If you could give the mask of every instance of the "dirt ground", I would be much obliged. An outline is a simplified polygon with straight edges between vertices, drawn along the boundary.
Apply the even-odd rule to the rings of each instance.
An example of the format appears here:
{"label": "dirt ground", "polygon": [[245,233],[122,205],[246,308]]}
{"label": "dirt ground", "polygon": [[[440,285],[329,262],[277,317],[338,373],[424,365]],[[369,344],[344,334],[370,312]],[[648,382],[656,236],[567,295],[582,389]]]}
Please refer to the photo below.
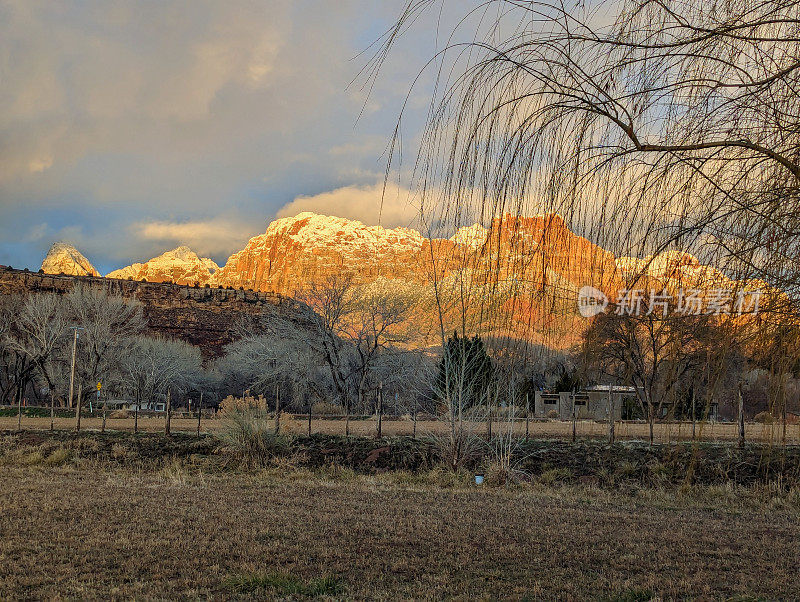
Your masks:
{"label": "dirt ground", "polygon": [[[696,438],[703,441],[736,441],[738,431],[735,423],[710,422],[697,425]],[[529,435],[535,438],[572,438],[572,424],[567,421],[554,421],[538,422],[530,421],[529,426]],[[662,443],[692,439],[692,424],[685,422],[655,424],[655,441]],[[751,423],[746,425],[746,439],[751,442],[770,443],[782,443],[782,424],[759,424]],[[647,440],[649,430],[647,423],[619,422],[615,425],[616,438]],[[321,419],[313,418],[312,423],[312,433],[335,434],[343,435],[346,430],[344,420]],[[607,437],[608,425],[591,421],[577,421],[576,426],[577,437]],[[383,419],[382,430],[384,436],[412,434],[414,426],[412,420],[399,420]],[[372,418],[367,420],[350,420],[350,431],[353,435],[372,436],[376,434],[376,420]],[[139,416],[139,429],[151,432],[164,431],[164,416]],[[416,433],[420,436],[432,433],[446,433],[446,423],[434,421],[418,421]],[[197,418],[172,418],[171,429],[175,432],[196,432]],[[307,433],[306,419],[293,419],[284,414],[282,425],[288,432]],[[24,429],[46,430],[50,428],[50,418],[23,417],[22,424]],[[108,418],[107,429],[133,431],[134,418],[113,419]],[[204,432],[214,432],[225,426],[221,418],[202,418],[200,429]],[[800,424],[791,424],[786,426],[786,443],[791,444],[800,444]],[[100,430],[103,420],[98,417],[82,417],[82,428]],[[55,418],[55,429],[70,430],[75,428],[75,418]],[[17,417],[0,417],[0,430],[12,430],[17,428]],[[514,433],[519,436],[525,436],[525,421],[521,420],[514,423]],[[509,424],[504,422],[493,422],[494,432],[508,432]],[[486,423],[476,423],[471,425],[476,433],[487,433]]]}
{"label": "dirt ground", "polygon": [[800,595],[800,504],[757,500],[735,490],[719,488],[686,494],[642,490],[633,495],[576,487],[480,488],[457,479],[445,486],[405,472],[366,476],[344,471],[311,472],[286,466],[252,473],[206,474],[174,462],[157,471],[112,471],[71,466],[5,466],[0,473],[0,589],[1,599],[178,599],[217,598],[300,599],[327,596],[338,599],[597,599],[618,600],[681,599],[798,599]]}

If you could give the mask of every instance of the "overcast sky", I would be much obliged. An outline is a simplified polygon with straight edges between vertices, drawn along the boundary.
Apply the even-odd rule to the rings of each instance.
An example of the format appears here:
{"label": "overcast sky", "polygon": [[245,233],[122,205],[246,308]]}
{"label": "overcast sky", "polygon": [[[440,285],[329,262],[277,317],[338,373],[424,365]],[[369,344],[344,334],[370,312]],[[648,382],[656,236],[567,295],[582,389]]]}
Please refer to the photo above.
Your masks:
{"label": "overcast sky", "polygon": [[[406,0],[98,1],[0,0],[0,264],[37,269],[52,241],[65,240],[74,244],[104,273],[185,243],[221,263],[274,218],[309,209],[375,223],[388,143],[411,82],[436,49],[434,23],[417,25],[390,57],[368,99],[360,83],[348,86],[369,58],[363,52],[395,19]],[[429,89],[423,80],[410,99],[403,125],[405,141],[418,137],[428,107]],[[382,223],[388,226],[407,224],[414,216],[402,189],[388,198]]]}

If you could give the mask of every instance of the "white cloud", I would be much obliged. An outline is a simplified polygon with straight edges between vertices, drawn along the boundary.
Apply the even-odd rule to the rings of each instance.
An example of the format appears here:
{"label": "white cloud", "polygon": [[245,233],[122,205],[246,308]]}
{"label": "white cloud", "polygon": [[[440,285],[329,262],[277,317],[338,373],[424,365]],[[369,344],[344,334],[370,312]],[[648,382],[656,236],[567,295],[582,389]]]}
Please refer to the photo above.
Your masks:
{"label": "white cloud", "polygon": [[199,254],[206,256],[215,256],[228,255],[241,249],[249,238],[255,234],[252,230],[252,225],[225,219],[178,222],[166,221],[159,221],[141,222],[134,224],[132,228],[136,236],[143,241],[170,246],[187,245]]}
{"label": "white cloud", "polygon": [[412,225],[418,214],[418,208],[414,206],[412,196],[409,191],[394,184],[387,184],[385,188],[382,181],[372,185],[362,186],[348,186],[311,196],[300,196],[284,206],[277,213],[277,218],[290,217],[305,211],[357,220],[369,225],[381,225],[389,228]]}

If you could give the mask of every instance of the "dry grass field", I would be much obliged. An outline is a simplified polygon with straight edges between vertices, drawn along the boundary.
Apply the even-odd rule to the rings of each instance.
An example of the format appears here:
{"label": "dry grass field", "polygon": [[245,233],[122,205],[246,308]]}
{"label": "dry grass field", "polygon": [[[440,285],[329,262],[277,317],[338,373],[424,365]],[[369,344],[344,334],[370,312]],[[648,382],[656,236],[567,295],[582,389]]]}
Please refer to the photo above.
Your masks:
{"label": "dry grass field", "polygon": [[800,506],[796,494],[776,498],[759,491],[720,487],[678,492],[640,490],[626,494],[587,487],[534,485],[496,489],[471,486],[466,477],[438,472],[414,475],[400,472],[369,476],[338,469],[311,471],[286,465],[255,472],[203,473],[188,463],[168,460],[159,470],[110,470],[90,464],[5,465],[0,472],[0,599],[197,599],[264,598],[303,599],[321,597],[341,599],[565,599],[648,600],[654,597],[713,599],[797,599],[800,595]]}
{"label": "dry grass field", "polygon": [[[703,441],[735,441],[737,437],[737,427],[736,423],[710,422],[697,425],[697,439]],[[530,436],[536,438],[572,438],[572,424],[567,421],[530,421],[529,426]],[[684,422],[655,424],[655,441],[661,443],[692,440],[692,424]],[[747,423],[746,428],[746,439],[751,442],[770,443],[782,443],[782,424],[765,424]],[[649,431],[647,423],[618,422],[615,428],[617,438],[625,440],[647,440]],[[345,431],[345,421],[313,418],[311,432],[334,435],[343,435]],[[576,428],[578,437],[606,437],[609,425],[592,421],[577,421]],[[383,434],[387,436],[402,435],[411,435],[413,428],[412,420],[397,420],[383,419]],[[376,422],[374,418],[364,420],[350,420],[350,433],[357,436],[374,436],[376,432]],[[164,428],[164,416],[140,416],[139,429],[146,432],[161,432]],[[47,430],[51,426],[49,417],[23,417],[22,424],[25,430]],[[446,424],[435,421],[419,421],[417,425],[417,435],[446,432]],[[196,418],[172,418],[171,429],[175,432],[195,432],[197,424]],[[113,430],[134,431],[134,418],[109,419],[106,427]],[[285,415],[283,421],[284,429],[290,432],[307,433],[307,422],[303,419],[293,420]],[[786,430],[786,443],[791,444],[800,444],[800,424],[788,424]],[[202,419],[201,426],[203,432],[215,432],[224,427],[223,419]],[[98,417],[83,417],[82,428],[97,430],[101,429],[102,419]],[[70,430],[75,428],[75,418],[55,418],[55,429]],[[17,428],[17,417],[0,417],[0,430],[12,430]],[[521,420],[514,423],[514,432],[521,437],[525,435],[525,422]],[[486,425],[475,423],[472,430],[477,433],[486,433]],[[508,429],[507,423],[496,422],[492,425],[496,432],[500,429]]]}

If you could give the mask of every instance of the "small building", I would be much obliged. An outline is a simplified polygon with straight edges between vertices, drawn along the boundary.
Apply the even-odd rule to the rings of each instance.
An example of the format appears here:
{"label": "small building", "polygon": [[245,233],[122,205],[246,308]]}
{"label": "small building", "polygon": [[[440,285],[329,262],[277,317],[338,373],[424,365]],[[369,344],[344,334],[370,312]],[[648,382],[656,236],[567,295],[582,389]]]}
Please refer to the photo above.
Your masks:
{"label": "small building", "polygon": [[545,418],[555,411],[559,419],[566,420],[571,419],[574,407],[576,419],[607,420],[609,415],[609,395],[614,420],[631,419],[636,405],[636,389],[630,386],[610,385],[596,385],[574,392],[549,392],[537,391],[535,395],[534,416]]}
{"label": "small building", "polygon": [[[114,409],[127,410],[132,412],[136,410],[136,402],[128,400],[105,400],[100,403],[100,408],[105,403],[109,409]],[[164,412],[166,407],[165,402],[147,401],[141,401],[138,405],[138,410],[141,412]]]}

